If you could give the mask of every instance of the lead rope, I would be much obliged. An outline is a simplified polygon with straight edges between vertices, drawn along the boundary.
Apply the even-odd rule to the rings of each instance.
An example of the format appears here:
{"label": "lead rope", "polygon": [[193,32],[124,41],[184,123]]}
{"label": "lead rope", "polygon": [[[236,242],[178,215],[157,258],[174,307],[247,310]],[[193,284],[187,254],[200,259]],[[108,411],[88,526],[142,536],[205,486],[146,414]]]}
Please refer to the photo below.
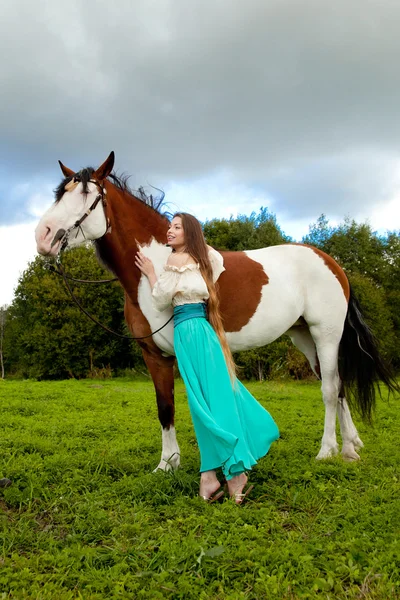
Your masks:
{"label": "lead rope", "polygon": [[[87,280],[74,278],[64,272],[64,274],[53,265],[51,264],[46,264],[45,267],[48,270],[62,277],[66,277],[69,280],[76,283],[91,284],[102,284],[114,282],[119,281],[118,277],[108,279],[96,280]],[[59,260],[56,264],[60,264]]]}
{"label": "lead rope", "polygon": [[[148,338],[159,332],[171,322],[174,316],[172,315],[168,321],[165,324],[155,331],[145,336],[135,337],[130,335],[128,336],[114,331],[106,326],[102,324],[94,317],[89,313],[86,310],[81,304],[74,294],[69,284],[68,279],[60,262],[58,263],[59,269],[59,273],[63,278],[66,287],[72,298],[83,313],[91,320],[100,327],[107,332],[116,336],[123,339],[134,340],[140,340]],[[55,270],[56,274],[58,272]]]}

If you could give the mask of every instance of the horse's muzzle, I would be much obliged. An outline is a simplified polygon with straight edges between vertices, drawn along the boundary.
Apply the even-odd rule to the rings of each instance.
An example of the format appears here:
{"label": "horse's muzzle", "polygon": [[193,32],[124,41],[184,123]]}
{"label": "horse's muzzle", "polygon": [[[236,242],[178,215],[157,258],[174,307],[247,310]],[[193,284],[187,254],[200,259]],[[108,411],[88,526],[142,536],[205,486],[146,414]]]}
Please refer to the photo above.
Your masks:
{"label": "horse's muzzle", "polygon": [[53,248],[58,241],[62,239],[65,235],[66,231],[65,229],[59,229],[55,235],[53,240],[51,243],[51,248]]}

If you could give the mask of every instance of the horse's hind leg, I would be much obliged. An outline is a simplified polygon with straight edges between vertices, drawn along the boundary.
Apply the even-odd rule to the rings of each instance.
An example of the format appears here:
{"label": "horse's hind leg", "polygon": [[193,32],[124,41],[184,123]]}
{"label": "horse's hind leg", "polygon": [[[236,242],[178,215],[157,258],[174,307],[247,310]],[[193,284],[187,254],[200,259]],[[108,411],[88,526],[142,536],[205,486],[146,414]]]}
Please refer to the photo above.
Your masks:
{"label": "horse's hind leg", "polygon": [[[333,345],[329,346],[323,343],[324,336],[315,326],[311,333],[305,321],[304,323],[296,327],[291,328],[287,333],[298,349],[304,353],[308,360],[313,371],[322,382],[322,391],[325,408],[325,417],[324,432],[320,450],[316,458],[323,459],[330,457],[338,453],[338,445],[336,439],[336,416],[338,397],[339,383],[339,379],[337,371],[337,362],[338,346]],[[316,342],[319,343],[319,349],[317,350]]]}
{"label": "horse's hind leg", "polygon": [[347,401],[342,394],[339,394],[338,413],[343,444],[342,453],[343,459],[347,461],[355,461],[360,459],[360,457],[356,451],[364,445],[360,438],[351,416]]}
{"label": "horse's hind leg", "polygon": [[[343,443],[342,452],[343,459],[349,461],[360,460],[356,450],[364,446],[354,425],[346,399],[343,397],[343,393],[339,390],[339,398],[336,406],[340,424],[340,429]],[[321,379],[321,371],[316,346],[306,323],[304,323],[290,329],[287,333],[295,345],[307,358],[313,371],[318,378]],[[330,456],[338,452],[336,441],[329,437],[327,433],[328,443],[324,449],[324,440],[318,458],[326,458],[325,454]],[[327,410],[325,421],[325,429],[331,432],[331,419],[335,427],[337,415],[333,416],[333,408],[332,411]]]}
{"label": "horse's hind leg", "polygon": [[336,417],[338,402],[340,383],[338,371],[338,356],[340,337],[340,332],[336,336],[333,328],[327,329],[326,327],[314,326],[310,326],[310,332],[316,344],[322,383],[321,387],[325,409],[325,416],[324,431],[320,450],[316,458],[320,460],[336,455],[339,450],[336,438]]}

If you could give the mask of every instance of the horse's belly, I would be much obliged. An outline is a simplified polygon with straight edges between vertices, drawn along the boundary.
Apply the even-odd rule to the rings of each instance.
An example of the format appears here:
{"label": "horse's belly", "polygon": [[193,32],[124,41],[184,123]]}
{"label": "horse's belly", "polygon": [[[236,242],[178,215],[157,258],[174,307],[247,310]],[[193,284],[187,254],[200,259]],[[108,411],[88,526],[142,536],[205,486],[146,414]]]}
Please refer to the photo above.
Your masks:
{"label": "horse's belly", "polygon": [[297,320],[302,312],[302,302],[300,296],[282,288],[282,281],[275,278],[273,274],[269,273],[269,283],[263,286],[261,298],[260,302],[255,312],[246,325],[238,332],[227,332],[227,337],[229,345],[232,351],[238,351],[245,350],[266,345],[274,341],[286,332]]}

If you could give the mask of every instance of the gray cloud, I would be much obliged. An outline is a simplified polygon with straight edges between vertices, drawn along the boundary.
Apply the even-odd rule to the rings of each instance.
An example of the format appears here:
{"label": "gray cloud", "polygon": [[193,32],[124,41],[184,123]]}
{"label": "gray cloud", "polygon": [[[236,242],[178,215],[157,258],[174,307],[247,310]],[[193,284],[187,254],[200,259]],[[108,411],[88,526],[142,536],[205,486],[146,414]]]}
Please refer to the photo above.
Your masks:
{"label": "gray cloud", "polygon": [[113,4],[97,0],[76,0],[60,3],[7,0],[3,3],[0,30],[1,75],[2,89],[0,100],[0,155],[2,179],[0,197],[3,221],[23,219],[24,205],[10,190],[14,184],[36,180],[58,182],[57,158],[72,168],[101,162],[112,148],[117,152],[117,168],[133,174],[133,184],[148,181],[165,188],[170,180],[197,178],[220,169],[232,171],[238,179],[264,188],[285,212],[312,217],[330,207],[355,212],[387,196],[398,157],[400,84],[398,71],[400,4],[391,1],[341,0],[329,4],[314,0],[211,0],[119,1]]}

